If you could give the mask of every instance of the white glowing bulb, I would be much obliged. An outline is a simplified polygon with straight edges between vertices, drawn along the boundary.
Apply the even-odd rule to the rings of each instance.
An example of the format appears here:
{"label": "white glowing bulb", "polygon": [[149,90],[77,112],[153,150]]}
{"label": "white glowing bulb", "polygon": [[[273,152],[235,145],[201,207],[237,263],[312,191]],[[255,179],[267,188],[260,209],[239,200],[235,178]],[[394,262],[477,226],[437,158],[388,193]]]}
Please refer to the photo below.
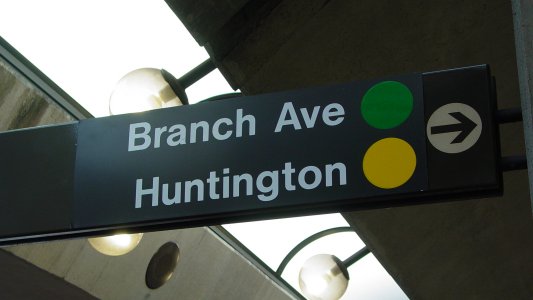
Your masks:
{"label": "white glowing bulb", "polygon": [[113,242],[116,246],[121,247],[126,247],[132,242],[132,238],[130,235],[126,234],[118,234],[120,235],[116,235],[108,237],[108,238],[112,244]]}
{"label": "white glowing bulb", "polygon": [[316,275],[318,276],[312,276],[308,278],[307,279],[304,283],[305,287],[311,295],[319,295],[323,293],[327,289],[331,279],[326,276]]}
{"label": "white glowing bulb", "polygon": [[89,242],[94,249],[101,253],[112,256],[117,256],[125,254],[133,250],[139,243],[142,237],[142,232],[137,234],[121,234],[88,239]]}
{"label": "white glowing bulb", "polygon": [[132,71],[120,79],[111,95],[109,102],[109,112],[113,115],[138,112],[160,108],[182,105],[182,101],[175,93],[171,86],[164,78],[160,69],[150,68],[144,68]]}
{"label": "white glowing bulb", "polygon": [[303,294],[310,299],[315,300],[338,300],[345,292],[347,288],[349,277],[346,270],[339,259],[332,255],[324,254],[320,254],[312,257],[305,262],[300,271],[299,276],[299,282],[300,288]]}

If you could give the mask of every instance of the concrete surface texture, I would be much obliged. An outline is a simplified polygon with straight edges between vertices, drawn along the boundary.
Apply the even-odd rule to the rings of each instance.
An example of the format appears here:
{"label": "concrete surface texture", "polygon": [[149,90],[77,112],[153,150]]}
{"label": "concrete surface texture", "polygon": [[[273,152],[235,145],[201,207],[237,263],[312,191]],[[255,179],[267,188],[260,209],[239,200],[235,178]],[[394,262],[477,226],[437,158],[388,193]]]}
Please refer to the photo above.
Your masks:
{"label": "concrete surface texture", "polygon": [[[78,287],[100,299],[259,299],[291,299],[287,294],[240,256],[232,249],[223,244],[209,229],[203,228],[157,232],[145,234],[138,247],[128,254],[116,257],[103,255],[94,250],[85,239],[52,242],[11,247],[7,250],[35,265]],[[167,283],[161,287],[153,290],[146,287],[145,280],[146,269],[153,254],[167,241],[176,242],[180,249],[180,257],[175,272]]]}
{"label": "concrete surface texture", "polygon": [[[125,255],[117,257],[106,256],[93,249],[86,239],[80,239],[28,244],[0,248],[0,299],[95,299],[202,299],[241,299],[245,300],[292,299],[281,287],[276,284],[206,227],[192,229],[146,233],[137,248]],[[0,131],[75,120],[35,87],[7,63],[0,59]],[[180,259],[174,274],[163,286],[157,289],[149,289],[145,283],[145,273],[153,254],[168,241],[177,243],[180,248]]]}
{"label": "concrete surface texture", "polygon": [[[520,96],[523,113],[525,138],[528,161],[528,165],[533,165],[533,75],[533,48],[533,2],[525,0],[513,0],[512,3],[514,17],[515,39],[518,71],[520,87]],[[533,167],[528,172],[529,178],[533,178]],[[530,181],[530,190],[533,190],[533,181]],[[533,205],[533,196],[531,199]]]}
{"label": "concrete surface texture", "polygon": [[[229,82],[247,95],[415,72],[438,70],[480,64],[489,64],[497,81],[499,108],[520,107],[520,101],[511,2],[506,0],[446,1],[343,1],[339,0],[281,1],[274,7],[262,6],[269,12],[260,14],[260,19],[242,23],[243,15],[250,15],[251,0],[237,13],[230,17],[223,14],[210,16],[214,20],[223,19],[226,23],[206,31],[189,21],[201,15],[202,7],[192,8],[180,5],[181,1],[166,0],[173,9],[187,15],[183,20],[200,44],[206,47]],[[533,227],[526,170],[505,173],[505,192],[504,197],[345,213],[345,217],[411,299],[531,299],[533,295],[533,261],[529,258],[533,250]],[[503,155],[524,154],[524,137],[521,123],[500,125]],[[226,30],[239,24],[247,34],[236,39],[231,38]],[[531,59],[531,34],[526,39],[526,52],[518,54]],[[532,20],[530,8],[528,15],[520,20]],[[213,38],[213,30],[218,32],[217,38]],[[531,1],[517,1],[525,4]]]}

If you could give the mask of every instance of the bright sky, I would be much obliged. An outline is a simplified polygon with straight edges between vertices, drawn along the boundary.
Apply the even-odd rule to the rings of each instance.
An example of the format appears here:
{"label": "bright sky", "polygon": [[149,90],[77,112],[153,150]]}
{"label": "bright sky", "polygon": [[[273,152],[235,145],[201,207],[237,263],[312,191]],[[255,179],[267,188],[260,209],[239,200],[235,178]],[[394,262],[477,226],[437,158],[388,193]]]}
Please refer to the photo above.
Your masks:
{"label": "bright sky", "polygon": [[[122,76],[135,69],[147,67],[164,68],[178,78],[208,58],[206,51],[198,45],[178,19],[163,1],[144,1],[106,0],[84,1],[52,0],[48,1],[0,0],[0,33],[3,37],[96,117],[108,115],[108,99],[115,85]],[[198,101],[210,96],[233,91],[218,72],[214,72],[208,76],[209,83],[204,82],[187,90],[189,98],[193,101]]]}
{"label": "bright sky", "polygon": [[[108,100],[115,85],[122,76],[135,69],[147,67],[164,68],[178,78],[208,58],[206,51],[198,45],[163,0],[104,0],[82,1],[60,0],[0,0],[0,35],[19,51],[49,77],[96,117],[108,116]],[[347,224],[340,214],[295,218],[224,226],[269,266],[275,270],[288,252],[301,241],[309,236],[322,230]],[[348,290],[342,299],[408,299],[375,258],[370,254],[349,268],[351,280]],[[282,276],[298,290],[297,276],[300,267],[307,258],[320,253],[334,254],[343,260],[364,246],[355,233],[339,233],[319,240],[305,248],[290,262]],[[191,104],[215,95],[233,92],[217,69],[186,90]]]}

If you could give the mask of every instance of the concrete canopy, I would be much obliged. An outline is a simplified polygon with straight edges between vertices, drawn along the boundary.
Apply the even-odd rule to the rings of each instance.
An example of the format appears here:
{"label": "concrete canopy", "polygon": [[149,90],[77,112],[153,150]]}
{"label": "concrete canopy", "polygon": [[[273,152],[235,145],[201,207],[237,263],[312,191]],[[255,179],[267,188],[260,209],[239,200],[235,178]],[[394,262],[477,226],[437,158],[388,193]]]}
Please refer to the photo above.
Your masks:
{"label": "concrete canopy", "polygon": [[[201,45],[205,46],[221,71],[232,85],[249,95],[254,94],[421,71],[427,71],[489,63],[497,82],[499,108],[520,107],[511,2],[506,0],[446,1],[334,1],[321,0],[303,1],[234,1],[206,2],[166,0],[170,6]],[[533,297],[533,261],[529,258],[533,250],[533,229],[526,171],[515,171],[504,174],[505,192],[504,197],[426,205],[344,213],[345,217],[409,297],[416,299],[529,299]],[[521,124],[500,125],[503,156],[524,153],[523,136]]]}

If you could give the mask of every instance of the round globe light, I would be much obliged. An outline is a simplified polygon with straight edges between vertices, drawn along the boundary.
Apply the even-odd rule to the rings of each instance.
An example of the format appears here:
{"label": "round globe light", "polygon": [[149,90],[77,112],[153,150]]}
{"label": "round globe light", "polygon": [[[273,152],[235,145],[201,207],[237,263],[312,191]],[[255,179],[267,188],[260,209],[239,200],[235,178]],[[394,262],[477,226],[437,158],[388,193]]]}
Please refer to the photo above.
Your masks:
{"label": "round globe light", "polygon": [[310,299],[315,300],[335,300],[340,299],[345,292],[348,286],[349,276],[345,266],[343,264],[337,257],[327,254],[318,254],[308,259],[301,268],[299,275],[299,285],[303,294]]}
{"label": "round globe light", "polygon": [[106,255],[113,256],[119,256],[128,253],[134,249],[139,243],[143,235],[141,232],[136,234],[120,234],[109,236],[100,237],[94,238],[89,238],[88,240],[92,247],[99,252]]}
{"label": "round globe light", "polygon": [[[138,112],[154,109],[181,105],[187,103],[186,94],[179,86],[176,79],[169,73],[163,70],[152,68],[142,68],[130,72],[120,79],[111,95],[109,102],[109,112],[113,115]],[[182,91],[178,97],[175,90]]]}

